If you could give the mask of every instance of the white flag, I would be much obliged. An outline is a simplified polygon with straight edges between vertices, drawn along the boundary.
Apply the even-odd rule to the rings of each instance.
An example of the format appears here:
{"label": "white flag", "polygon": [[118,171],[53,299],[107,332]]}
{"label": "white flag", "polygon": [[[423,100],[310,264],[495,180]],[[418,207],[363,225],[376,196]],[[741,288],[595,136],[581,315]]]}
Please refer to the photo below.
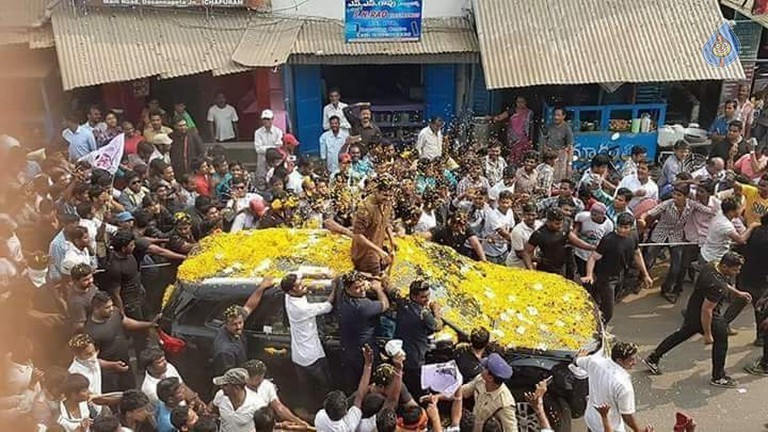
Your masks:
{"label": "white flag", "polygon": [[79,161],[86,161],[90,163],[92,167],[106,170],[113,174],[113,176],[118,169],[124,152],[124,134],[119,134],[114,138],[105,146],[98,149],[80,158]]}

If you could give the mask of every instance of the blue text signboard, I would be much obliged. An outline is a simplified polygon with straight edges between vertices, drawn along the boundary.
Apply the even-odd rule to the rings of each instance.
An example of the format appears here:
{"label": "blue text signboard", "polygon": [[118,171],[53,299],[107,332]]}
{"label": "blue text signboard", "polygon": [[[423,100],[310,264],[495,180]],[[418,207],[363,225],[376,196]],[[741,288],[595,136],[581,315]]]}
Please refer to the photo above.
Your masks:
{"label": "blue text signboard", "polygon": [[421,28],[422,0],[345,0],[345,42],[403,41],[420,41]]}

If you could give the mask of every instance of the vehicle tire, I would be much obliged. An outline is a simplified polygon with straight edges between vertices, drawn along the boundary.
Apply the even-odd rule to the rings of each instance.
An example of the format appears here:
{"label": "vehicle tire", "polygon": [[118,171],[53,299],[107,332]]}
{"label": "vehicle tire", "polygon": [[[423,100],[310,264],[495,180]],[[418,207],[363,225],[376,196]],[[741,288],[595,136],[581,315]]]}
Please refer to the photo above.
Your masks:
{"label": "vehicle tire", "polygon": [[[572,426],[571,410],[568,404],[560,398],[548,395],[544,396],[544,406],[552,428],[556,432],[571,432]],[[533,408],[520,393],[520,397],[517,396],[518,392],[515,392],[516,408],[516,415],[518,423],[518,430],[521,432],[538,432],[542,429]]]}

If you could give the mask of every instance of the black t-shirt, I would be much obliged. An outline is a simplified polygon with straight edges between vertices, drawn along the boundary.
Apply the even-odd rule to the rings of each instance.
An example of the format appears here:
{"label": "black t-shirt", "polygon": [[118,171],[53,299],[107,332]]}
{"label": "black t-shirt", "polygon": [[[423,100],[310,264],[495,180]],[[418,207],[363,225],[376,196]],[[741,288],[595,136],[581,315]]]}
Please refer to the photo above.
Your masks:
{"label": "black t-shirt", "polygon": [[120,297],[125,305],[134,305],[143,301],[143,294],[140,282],[139,269],[135,255],[122,256],[114,252],[111,252],[106,268],[106,276],[103,281],[104,290],[108,292],[114,292],[119,286],[120,290]]}
{"label": "black t-shirt", "polygon": [[702,307],[705,299],[717,303],[713,313],[713,317],[719,317],[721,314],[720,310],[722,301],[724,300],[728,291],[728,278],[716,270],[716,263],[712,262],[703,266],[686,308],[686,321],[695,324],[700,324]]}
{"label": "black t-shirt", "polygon": [[435,332],[437,327],[437,323],[433,314],[430,309],[419,304],[408,300],[403,302],[398,305],[396,321],[395,339],[401,339],[403,342],[403,348],[406,355],[404,367],[408,369],[414,369],[418,368],[425,363],[425,358],[429,343],[429,336]]}
{"label": "black t-shirt", "polygon": [[468,344],[461,344],[464,346],[457,347],[456,356],[456,362],[465,382],[469,382],[477,376],[484,370],[479,358],[474,353]]}
{"label": "black t-shirt", "polygon": [[551,231],[545,224],[532,233],[528,241],[529,244],[539,248],[540,252],[540,260],[537,269],[542,271],[562,274],[567,258],[568,233],[570,229],[570,224],[563,222],[563,228],[559,231]]}
{"label": "black t-shirt", "polygon": [[228,370],[235,367],[239,367],[247,361],[247,339],[243,336],[236,337],[231,335],[223,325],[218,330],[213,343],[213,371],[216,376],[222,375]]}
{"label": "black t-shirt", "polygon": [[473,257],[473,251],[465,246],[469,238],[478,234],[470,227],[467,227],[463,233],[456,233],[448,226],[439,226],[431,230],[432,237],[432,241],[439,244],[450,247],[460,254],[470,257]]}
{"label": "black t-shirt", "polygon": [[115,310],[107,321],[100,323],[94,322],[90,317],[85,325],[84,332],[92,337],[95,343],[95,347],[99,350],[99,358],[106,360],[115,361],[121,360],[128,364],[130,358],[129,353],[129,343],[123,328],[123,316],[119,311]]}
{"label": "black t-shirt", "polygon": [[629,268],[634,258],[634,254],[638,247],[637,237],[631,234],[627,237],[621,237],[613,231],[604,236],[598,244],[596,252],[603,257],[595,263],[595,274],[607,276],[618,276],[624,271]]}
{"label": "black t-shirt", "polygon": [[740,275],[743,280],[753,283],[764,284],[768,275],[768,266],[766,263],[766,257],[768,257],[768,227],[762,226],[755,229],[752,233],[746,244],[742,247],[742,253],[745,259]]}
{"label": "black t-shirt", "polygon": [[362,347],[366,344],[375,349],[375,342],[374,333],[379,321],[379,315],[383,312],[382,307],[382,303],[377,300],[371,300],[367,298],[355,298],[351,297],[345,293],[342,293],[339,305],[339,318],[340,342],[343,349],[351,351],[351,354],[359,354]]}

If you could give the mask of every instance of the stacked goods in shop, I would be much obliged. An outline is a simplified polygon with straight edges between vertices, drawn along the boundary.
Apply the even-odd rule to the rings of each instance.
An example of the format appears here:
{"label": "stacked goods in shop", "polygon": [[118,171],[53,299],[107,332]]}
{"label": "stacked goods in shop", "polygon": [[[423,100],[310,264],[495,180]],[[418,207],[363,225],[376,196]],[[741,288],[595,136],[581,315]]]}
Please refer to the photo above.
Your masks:
{"label": "stacked goods in shop", "polygon": [[[444,317],[467,334],[476,326],[487,326],[499,343],[508,347],[521,347],[542,350],[574,350],[593,340],[599,326],[589,295],[579,286],[556,275],[477,262],[457,254],[451,249],[428,242],[418,237],[408,236],[396,240],[398,249],[390,276],[390,285],[406,296],[409,283],[418,278],[430,280],[435,286],[433,298],[442,304]],[[321,230],[268,229],[218,234],[203,239],[199,250],[188,258],[179,268],[178,277],[183,282],[198,282],[214,277],[251,278],[256,279],[266,276],[280,277],[301,267],[327,268],[334,276],[354,270],[349,255],[351,239]]]}

